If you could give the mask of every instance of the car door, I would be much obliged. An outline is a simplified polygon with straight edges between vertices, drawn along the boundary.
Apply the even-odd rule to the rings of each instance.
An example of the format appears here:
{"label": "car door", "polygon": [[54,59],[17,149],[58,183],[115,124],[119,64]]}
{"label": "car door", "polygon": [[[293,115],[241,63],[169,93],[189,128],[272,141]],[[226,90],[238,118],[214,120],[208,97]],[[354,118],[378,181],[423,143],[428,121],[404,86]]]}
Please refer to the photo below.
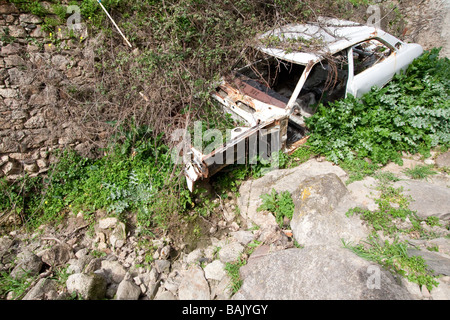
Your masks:
{"label": "car door", "polygon": [[403,65],[398,65],[398,60],[397,49],[379,39],[374,38],[360,43],[350,48],[349,57],[349,61],[351,74],[347,88],[347,95],[351,94],[356,97],[360,97],[364,94],[370,91],[373,86],[382,87],[387,84]]}

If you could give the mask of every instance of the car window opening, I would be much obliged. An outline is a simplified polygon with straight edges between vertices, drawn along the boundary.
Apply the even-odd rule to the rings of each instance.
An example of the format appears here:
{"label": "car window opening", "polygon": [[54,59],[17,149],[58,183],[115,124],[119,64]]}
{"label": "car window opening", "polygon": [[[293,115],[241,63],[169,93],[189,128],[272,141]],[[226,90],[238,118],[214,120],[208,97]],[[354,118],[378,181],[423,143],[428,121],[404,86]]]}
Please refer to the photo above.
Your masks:
{"label": "car window opening", "polygon": [[393,51],[387,46],[378,40],[376,39],[370,39],[372,40],[365,41],[353,47],[353,51],[354,73],[356,75],[381,62],[391,55]]}

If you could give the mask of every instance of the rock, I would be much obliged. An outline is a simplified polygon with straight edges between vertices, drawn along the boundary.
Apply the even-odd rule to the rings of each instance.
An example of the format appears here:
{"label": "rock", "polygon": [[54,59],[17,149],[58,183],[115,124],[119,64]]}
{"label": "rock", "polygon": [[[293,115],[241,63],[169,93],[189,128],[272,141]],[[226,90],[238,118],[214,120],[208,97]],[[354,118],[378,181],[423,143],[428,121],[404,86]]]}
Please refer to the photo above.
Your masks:
{"label": "rock", "polygon": [[118,222],[116,226],[110,235],[109,240],[113,248],[119,248],[123,247],[126,242],[126,227],[124,223],[122,222]]}
{"label": "rock", "polygon": [[14,25],[10,25],[9,27],[8,25],[9,31],[9,35],[12,37],[19,38],[24,37],[26,36],[26,32],[24,28],[20,26]]}
{"label": "rock", "polygon": [[84,248],[79,250],[75,253],[75,257],[79,259],[81,259],[81,258],[86,256],[89,252],[90,251],[86,248]]}
{"label": "rock", "polygon": [[302,249],[291,249],[278,251],[260,258],[244,279],[241,288],[232,298],[236,300],[328,300],[401,300],[411,299],[410,295],[406,289],[397,283],[391,273],[374,264],[355,255],[349,250],[334,246],[310,246]]}
{"label": "rock", "polygon": [[232,283],[231,279],[227,274],[219,283],[214,289],[213,296],[215,296],[215,299],[220,300],[229,300],[233,294],[232,289]]}
{"label": "rock", "polygon": [[15,241],[7,236],[2,236],[4,237],[0,237],[0,262],[3,263],[8,263],[12,262],[12,257],[14,254],[15,250],[13,247]]}
{"label": "rock", "polygon": [[151,281],[146,284],[147,288],[146,293],[146,295],[149,299],[153,299],[157,293],[160,286],[160,281]]}
{"label": "rock", "polygon": [[178,295],[180,300],[210,300],[210,289],[207,281],[205,278],[203,270],[198,266],[192,265],[188,270],[184,271],[182,275],[182,279],[180,283],[178,291]]}
{"label": "rock", "polygon": [[17,257],[17,264],[11,272],[10,276],[16,279],[25,276],[33,276],[38,275],[43,265],[43,263],[40,257],[28,250],[22,251]]}
{"label": "rock", "polygon": [[448,151],[446,152],[441,154],[437,157],[435,162],[436,162],[437,167],[442,168],[450,167],[450,151]]}
{"label": "rock", "polygon": [[112,261],[105,260],[101,261],[101,269],[103,269],[111,281],[112,281],[118,284],[119,283],[124,279],[126,272],[125,268],[118,262],[116,261]]}
{"label": "rock", "polygon": [[0,97],[7,98],[15,98],[17,95],[17,91],[14,89],[8,89],[10,88],[4,89],[0,88]]}
{"label": "rock", "polygon": [[226,274],[225,267],[225,266],[222,262],[218,260],[214,260],[213,262],[208,264],[204,269],[205,278],[209,280],[214,280],[221,281]]}
{"label": "rock", "polygon": [[19,43],[14,43],[16,42],[12,43],[2,46],[1,51],[0,50],[1,55],[7,56],[12,55],[19,54],[21,50],[21,47]]}
{"label": "rock", "polygon": [[25,172],[32,173],[37,172],[38,170],[38,168],[35,162],[31,162],[33,163],[24,163],[23,167]]}
{"label": "rock", "polygon": [[113,228],[117,225],[118,221],[118,219],[114,217],[107,217],[109,218],[104,218],[100,220],[99,219],[98,226],[101,229],[106,229]]}
{"label": "rock", "polygon": [[403,164],[401,165],[396,164],[391,162],[389,163],[381,169],[381,172],[390,172],[400,177],[406,177],[403,170],[410,169],[422,164],[420,161],[412,159],[408,159],[402,158]]}
{"label": "rock", "polygon": [[98,269],[92,270],[85,270],[86,266],[87,266],[91,263],[90,262],[95,258],[91,256],[82,256],[81,258],[77,259],[73,259],[69,260],[70,265],[69,266],[67,270],[68,273],[80,273],[84,271],[87,273],[96,271]]}
{"label": "rock", "polygon": [[272,188],[278,192],[285,191],[294,192],[302,181],[306,178],[329,173],[334,173],[340,178],[344,179],[347,175],[342,169],[328,161],[320,162],[314,159],[312,159],[294,168],[271,171],[261,178],[244,182],[241,186],[239,192],[241,196],[238,199],[238,204],[242,218],[251,222],[263,228],[270,225],[277,226],[274,215],[262,212],[258,212],[257,209],[262,203],[260,196],[271,192]]}
{"label": "rock", "polygon": [[66,264],[70,259],[74,257],[74,255],[71,247],[66,244],[61,243],[61,244],[54,245],[53,247],[45,251],[42,257],[42,261],[49,265],[54,267]]}
{"label": "rock", "polygon": [[42,19],[39,17],[35,15],[31,14],[22,14],[19,16],[19,20],[21,23],[32,24],[38,24],[42,23]]}
{"label": "rock", "polygon": [[175,294],[176,294],[180,284],[181,280],[181,276],[176,277],[172,277],[168,276],[170,277],[164,282],[163,287],[167,290]]}
{"label": "rock", "polygon": [[240,243],[236,242],[232,242],[232,243],[227,244],[219,250],[219,258],[221,262],[225,263],[230,262],[234,262],[238,260],[244,249],[244,248]]}
{"label": "rock", "polygon": [[163,273],[169,270],[170,266],[170,261],[166,260],[156,260],[155,262],[155,266],[156,270],[160,273]]}
{"label": "rock", "polygon": [[47,36],[47,33],[41,28],[43,27],[39,25],[38,24],[34,30],[30,33],[30,36],[34,38],[43,38]]}
{"label": "rock", "polygon": [[320,244],[342,246],[342,238],[348,241],[358,241],[365,238],[369,232],[359,217],[347,217],[346,212],[355,205],[351,199],[345,186],[336,174],[327,174],[308,178],[304,180],[299,184],[297,189],[291,194],[295,205],[293,217],[290,224],[292,231],[294,237],[299,244],[304,246]]}
{"label": "rock", "polygon": [[23,297],[23,300],[44,300],[45,295],[51,291],[57,290],[56,289],[56,284],[53,280],[46,278],[44,278],[39,280],[35,286]]}
{"label": "rock", "polygon": [[155,296],[154,300],[177,300],[175,296],[169,291],[162,291],[164,292],[159,293]]}
{"label": "rock", "polygon": [[111,283],[107,285],[106,293],[105,294],[106,298],[110,299],[114,299],[115,296],[118,289],[118,284],[114,283]]}
{"label": "rock", "polygon": [[393,184],[393,188],[403,188],[403,195],[409,196],[413,199],[409,205],[409,209],[416,211],[417,215],[422,218],[425,219],[430,216],[435,216],[443,220],[450,219],[450,190],[449,188],[429,183],[425,181],[413,180],[401,180],[403,181],[398,181]]}
{"label": "rock", "polygon": [[446,276],[438,279],[437,280],[439,283],[439,285],[431,290],[431,296],[433,300],[449,300],[450,298],[450,276]]}
{"label": "rock", "polygon": [[376,190],[377,180],[372,177],[366,177],[360,181],[355,181],[346,186],[348,191],[349,191],[351,199],[355,202],[355,206],[365,208],[371,211],[377,210],[379,206],[375,203],[375,199],[379,198],[380,191]]}
{"label": "rock", "polygon": [[45,119],[40,115],[36,115],[38,116],[34,116],[27,120],[24,125],[26,129],[32,129],[43,128],[45,125]]}
{"label": "rock", "polygon": [[437,276],[439,275],[450,276],[450,258],[447,256],[438,252],[425,251],[413,249],[408,249],[408,256],[419,256],[423,258],[430,269],[433,270],[433,274]]}
{"label": "rock", "polygon": [[116,296],[116,300],[138,300],[141,293],[141,288],[132,281],[123,279],[120,283],[117,289]]}
{"label": "rock", "polygon": [[405,278],[401,278],[401,285],[405,287],[406,288],[413,299],[419,300],[423,299],[423,296],[419,286],[417,283],[414,283],[409,281]]}
{"label": "rock", "polygon": [[58,70],[65,71],[70,62],[65,56],[56,54],[58,55],[54,55],[51,60],[52,63]]}
{"label": "rock", "polygon": [[1,5],[0,3],[0,14],[6,14],[8,15],[13,13],[17,13],[19,12],[15,5],[11,3],[5,3],[7,4],[2,3]]}
{"label": "rock", "polygon": [[252,233],[254,232],[241,230],[240,231],[232,232],[230,233],[232,237],[238,241],[238,242],[244,246],[245,246],[252,241],[255,240],[256,236]]}
{"label": "rock", "polygon": [[197,263],[204,257],[204,253],[202,249],[195,249],[187,255],[186,260],[187,263],[190,264]]}
{"label": "rock", "polygon": [[169,258],[171,248],[170,245],[165,245],[167,246],[164,246],[161,250],[159,254],[159,258],[165,260]]}
{"label": "rock", "polygon": [[17,162],[13,161],[9,161],[4,165],[2,170],[5,175],[10,175],[15,174],[19,172],[20,172],[20,166]]}
{"label": "rock", "polygon": [[82,273],[78,273],[69,276],[66,282],[67,289],[69,293],[75,292],[80,295],[83,299],[88,300],[99,300],[104,298],[105,296],[107,284],[106,279],[102,276],[96,273],[92,273],[86,274]]}

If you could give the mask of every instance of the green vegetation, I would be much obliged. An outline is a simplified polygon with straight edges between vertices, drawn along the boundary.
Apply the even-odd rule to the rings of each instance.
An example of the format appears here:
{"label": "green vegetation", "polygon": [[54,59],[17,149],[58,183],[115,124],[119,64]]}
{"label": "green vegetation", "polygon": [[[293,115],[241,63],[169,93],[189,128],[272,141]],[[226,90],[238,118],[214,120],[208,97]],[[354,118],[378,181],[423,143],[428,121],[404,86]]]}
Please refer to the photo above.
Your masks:
{"label": "green vegetation", "polygon": [[250,256],[256,248],[260,246],[261,242],[257,240],[253,240],[253,241],[249,243],[246,247],[244,251],[238,259],[237,261],[231,262],[227,262],[225,265],[225,270],[230,278],[231,280],[230,289],[232,290],[232,294],[234,294],[239,290],[242,285],[243,281],[241,280],[240,273],[240,268],[245,265],[246,265],[247,261],[243,256]]}
{"label": "green vegetation", "polygon": [[284,191],[279,193],[273,188],[270,194],[265,194],[260,196],[263,201],[262,205],[257,208],[257,212],[258,211],[266,210],[271,212],[275,215],[276,221],[281,228],[283,227],[284,223],[284,218],[292,219],[294,208],[294,204],[291,195],[289,191]]}
{"label": "green vegetation", "polygon": [[0,180],[3,185],[0,192],[1,210],[12,210],[21,217],[26,226],[33,229],[43,223],[56,222],[64,217],[64,213],[70,210],[76,213],[82,211],[87,214],[103,208],[110,214],[121,218],[125,212],[132,211],[137,213],[138,224],[145,227],[166,227],[167,220],[171,215],[186,210],[191,202],[189,191],[177,179],[180,169],[175,168],[171,161],[169,149],[159,140],[149,139],[150,129],[143,127],[117,134],[115,142],[104,157],[94,160],[81,157],[73,151],[67,150],[60,153],[59,161],[53,165],[48,176],[44,178],[24,178],[8,186],[5,180]]}
{"label": "green vegetation", "polygon": [[425,53],[413,62],[404,73],[395,76],[393,80],[383,88],[374,88],[359,100],[351,96],[345,99],[335,102],[328,106],[321,105],[317,113],[305,121],[312,133],[308,143],[314,152],[326,155],[329,160],[335,163],[349,162],[366,158],[370,159],[373,164],[385,164],[391,161],[401,164],[401,152],[429,154],[430,149],[439,145],[448,147],[450,143],[450,60],[446,58],[438,58],[440,49],[434,49]]}
{"label": "green vegetation", "polygon": [[246,260],[239,257],[238,261],[230,263],[226,263],[225,266],[225,270],[229,276],[231,280],[231,284],[230,287],[232,291],[232,294],[235,294],[240,288],[243,282],[240,277],[239,269],[246,264]]}
{"label": "green vegetation", "polygon": [[[352,245],[343,241],[345,247],[351,250],[363,258],[376,262],[393,271],[422,286],[425,285],[429,291],[430,289],[438,284],[422,257],[413,256],[409,256],[407,252],[408,245],[407,241],[400,242],[398,238],[400,234],[407,234],[413,238],[423,238],[427,239],[437,237],[434,233],[427,230],[422,224],[423,222],[430,227],[440,225],[438,217],[429,217],[425,219],[419,218],[416,213],[408,208],[411,199],[402,194],[403,188],[395,188],[389,185],[393,178],[389,175],[383,174],[378,174],[380,181],[378,188],[381,194],[375,201],[378,206],[377,210],[372,211],[356,207],[347,211],[347,216],[358,214],[362,220],[366,221],[373,231],[367,240],[363,241],[356,245]],[[391,243],[387,240],[381,241],[377,232],[383,232],[384,235],[394,239]]]}
{"label": "green vegetation", "polygon": [[432,165],[418,165],[413,168],[408,168],[404,170],[404,173],[413,179],[423,179],[427,180],[429,176],[437,174],[439,172],[434,171]]}
{"label": "green vegetation", "polygon": [[314,156],[314,153],[309,146],[302,146],[298,148],[288,157],[286,162],[281,164],[285,165],[283,167],[289,168],[297,166],[307,161],[312,157]]}
{"label": "green vegetation", "polygon": [[[378,209],[373,211],[357,207],[349,210],[347,216],[358,214],[364,220],[376,231],[382,231],[385,235],[394,236],[399,233],[418,234],[423,238],[429,238],[435,236],[424,229],[420,222],[424,221],[426,224],[431,226],[436,225],[437,221],[432,218],[425,220],[418,217],[416,213],[408,208],[411,200],[410,197],[407,197],[402,194],[403,188],[396,188],[382,184],[378,189],[381,193],[379,198],[374,201],[378,205]],[[398,220],[406,221],[407,218],[410,222],[412,227],[406,228],[400,228],[396,222]]]}
{"label": "green vegetation", "polygon": [[31,276],[25,272],[21,277],[15,278],[11,276],[9,272],[3,271],[0,274],[0,298],[5,299],[7,294],[12,291],[12,300],[21,300],[25,294],[28,288],[33,282],[37,276]]}
{"label": "green vegetation", "polygon": [[429,290],[438,285],[438,283],[433,275],[432,276],[433,271],[429,269],[424,259],[419,256],[409,256],[407,250],[408,246],[406,241],[404,242],[400,242],[396,239],[391,244],[387,239],[383,244],[376,235],[372,235],[368,240],[355,246],[352,246],[344,242],[344,247],[345,247],[351,250],[356,254],[368,260],[376,262],[388,269],[406,278],[410,281],[416,283],[420,286],[424,286]]}
{"label": "green vegetation", "polygon": [[345,170],[349,174],[349,178],[346,182],[347,185],[355,181],[362,180],[365,176],[369,176],[374,174],[379,168],[379,166],[375,164],[369,162],[363,159],[351,159],[353,160],[348,160],[341,163],[341,168]]}

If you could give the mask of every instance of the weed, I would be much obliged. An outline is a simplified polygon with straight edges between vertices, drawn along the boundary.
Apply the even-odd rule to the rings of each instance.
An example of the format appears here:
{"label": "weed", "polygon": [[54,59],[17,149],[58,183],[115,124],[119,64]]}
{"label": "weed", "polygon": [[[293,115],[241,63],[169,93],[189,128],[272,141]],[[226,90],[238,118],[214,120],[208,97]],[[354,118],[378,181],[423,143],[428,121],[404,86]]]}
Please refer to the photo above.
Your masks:
{"label": "weed", "polygon": [[392,172],[377,172],[374,176],[374,178],[378,179],[380,187],[383,186],[390,184],[388,183],[399,181],[400,179],[395,176]]}
{"label": "weed", "polygon": [[413,168],[408,168],[403,171],[404,173],[413,179],[423,179],[428,180],[429,176],[437,174],[437,172],[432,169],[434,167],[431,165],[417,165]]}
{"label": "weed", "polygon": [[294,208],[294,204],[291,195],[289,191],[284,191],[279,193],[274,189],[272,189],[271,193],[262,195],[260,197],[263,201],[262,205],[257,208],[257,212],[258,211],[266,210],[272,212],[275,216],[276,221],[281,228],[284,224],[284,218],[292,219]]}
{"label": "weed", "polygon": [[363,179],[367,176],[373,175],[379,166],[363,159],[354,159],[350,160],[346,160],[341,163],[341,167],[349,174],[349,178],[346,182],[347,185],[355,181],[358,181]]}
{"label": "weed", "polygon": [[5,299],[7,294],[12,291],[12,298],[15,300],[20,300],[23,296],[30,285],[33,282],[37,276],[32,277],[28,272],[24,270],[25,272],[21,277],[17,278],[13,278],[8,272],[4,271],[0,272],[0,298]]}
{"label": "weed", "polygon": [[299,165],[309,160],[314,154],[314,153],[310,147],[306,146],[302,146],[298,148],[288,157],[287,162],[288,163],[284,166],[279,165],[282,167],[291,168]]}
{"label": "weed", "polygon": [[383,88],[374,88],[360,99],[350,96],[345,99],[337,101],[328,106],[321,105],[315,115],[306,119],[306,123],[312,133],[307,143],[314,152],[326,155],[329,160],[335,163],[367,158],[371,160],[373,164],[385,164],[391,161],[402,165],[401,152],[428,154],[430,150],[438,145],[448,146],[450,142],[448,133],[450,129],[448,121],[450,109],[449,99],[450,91],[450,60],[445,58],[439,59],[439,49],[435,49],[426,52],[412,63],[405,72],[395,76],[391,82]]}
{"label": "weed", "polygon": [[242,285],[242,281],[240,277],[239,269],[247,263],[244,259],[239,258],[238,261],[230,263],[230,262],[226,263],[225,266],[225,270],[229,276],[231,280],[230,289],[231,287],[232,293],[233,294],[234,294],[239,290]]}
{"label": "weed", "polygon": [[15,42],[15,38],[11,36],[10,37],[10,33],[9,28],[2,28],[2,30],[3,34],[1,35],[0,40],[1,41],[5,44],[7,44]]}
{"label": "weed", "polygon": [[[409,209],[411,198],[402,194],[403,188],[395,188],[384,184],[377,188],[381,193],[379,198],[374,201],[379,206],[378,210],[371,211],[357,207],[349,210],[346,214],[347,216],[351,216],[355,214],[359,214],[363,220],[367,221],[375,231],[381,231],[388,235],[393,236],[400,232],[405,233],[418,233],[423,237],[431,237],[434,235],[427,231],[422,227],[421,222],[424,221],[430,226],[439,225],[439,219],[436,217],[431,217],[424,219],[419,218],[415,212]],[[407,218],[411,223],[413,227],[406,229],[397,227],[396,218],[405,221]]]}
{"label": "weed", "polygon": [[251,255],[256,248],[261,245],[262,242],[257,240],[254,240],[248,244],[247,247],[246,253],[249,255]]}
{"label": "weed", "polygon": [[367,241],[363,241],[363,243],[353,246],[343,241],[343,244],[345,248],[349,249],[359,256],[371,261],[374,261],[411,281],[416,283],[420,286],[425,286],[429,290],[438,286],[438,283],[433,275],[433,271],[428,268],[424,259],[419,256],[409,256],[407,252],[407,242],[400,242],[396,239],[391,243],[387,240],[383,243],[380,242],[379,238],[376,234],[372,234]]}
{"label": "weed", "polygon": [[434,245],[430,247],[427,247],[427,250],[435,252],[439,252],[439,247],[436,245]]}

